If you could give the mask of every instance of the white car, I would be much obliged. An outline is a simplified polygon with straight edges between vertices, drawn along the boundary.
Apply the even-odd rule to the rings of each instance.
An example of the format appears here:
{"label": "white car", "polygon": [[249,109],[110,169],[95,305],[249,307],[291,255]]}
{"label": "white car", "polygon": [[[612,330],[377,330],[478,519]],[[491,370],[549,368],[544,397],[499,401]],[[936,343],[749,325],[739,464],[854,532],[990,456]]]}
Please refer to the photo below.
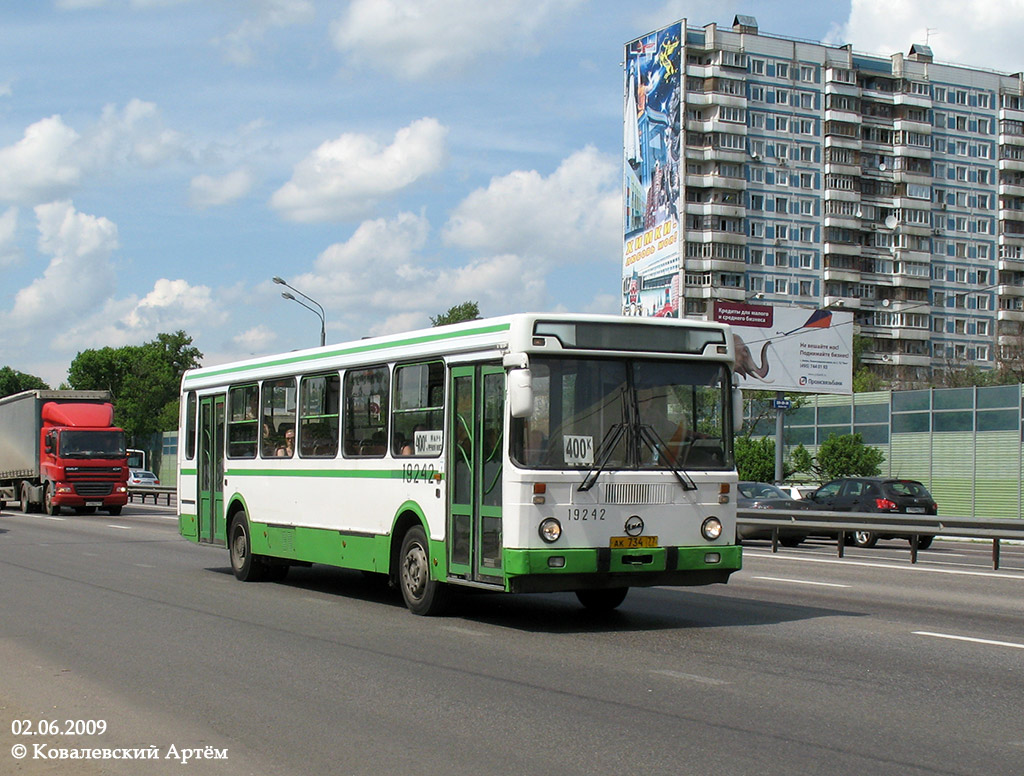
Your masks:
{"label": "white car", "polygon": [[801,499],[806,498],[809,494],[817,489],[817,486],[791,485],[782,485],[778,486],[792,499]]}
{"label": "white car", "polygon": [[159,479],[153,472],[140,469],[130,469],[127,482],[128,486],[152,486],[159,485]]}

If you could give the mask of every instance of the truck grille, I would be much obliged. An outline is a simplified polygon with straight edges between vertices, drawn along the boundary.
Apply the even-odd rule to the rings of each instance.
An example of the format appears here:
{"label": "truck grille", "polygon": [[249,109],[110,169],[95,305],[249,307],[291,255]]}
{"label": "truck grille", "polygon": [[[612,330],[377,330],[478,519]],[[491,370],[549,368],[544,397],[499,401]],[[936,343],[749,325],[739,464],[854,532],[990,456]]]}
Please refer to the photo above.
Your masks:
{"label": "truck grille", "polygon": [[79,482],[74,485],[76,493],[81,496],[90,497],[109,496],[113,491],[113,483],[97,482]]}

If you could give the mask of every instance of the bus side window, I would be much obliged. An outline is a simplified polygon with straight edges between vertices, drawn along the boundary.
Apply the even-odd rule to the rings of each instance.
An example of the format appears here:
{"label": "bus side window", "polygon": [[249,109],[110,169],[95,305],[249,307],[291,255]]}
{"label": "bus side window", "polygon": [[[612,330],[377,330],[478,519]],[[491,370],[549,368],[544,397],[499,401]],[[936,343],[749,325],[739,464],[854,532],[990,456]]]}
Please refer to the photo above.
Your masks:
{"label": "bus side window", "polygon": [[349,457],[383,457],[387,449],[389,374],[386,366],[346,371],[344,382],[345,405],[344,442],[345,455]]}

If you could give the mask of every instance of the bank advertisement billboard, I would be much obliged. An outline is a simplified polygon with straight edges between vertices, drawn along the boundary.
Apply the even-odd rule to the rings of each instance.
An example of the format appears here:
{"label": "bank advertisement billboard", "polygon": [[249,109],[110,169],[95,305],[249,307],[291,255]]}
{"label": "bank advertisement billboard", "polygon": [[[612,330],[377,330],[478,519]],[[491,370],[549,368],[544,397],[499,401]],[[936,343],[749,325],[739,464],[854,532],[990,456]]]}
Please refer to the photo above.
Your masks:
{"label": "bank advertisement billboard", "polygon": [[623,179],[624,224],[622,312],[627,315],[679,317],[681,253],[684,242],[681,237],[678,205],[681,197],[681,173],[683,82],[683,34],[686,22],[678,22],[626,44],[625,52],[624,150]]}
{"label": "bank advertisement billboard", "polygon": [[736,350],[736,372],[739,376],[741,389],[832,394],[848,394],[852,392],[853,353],[853,312],[716,301],[714,307],[714,320],[731,324]]}

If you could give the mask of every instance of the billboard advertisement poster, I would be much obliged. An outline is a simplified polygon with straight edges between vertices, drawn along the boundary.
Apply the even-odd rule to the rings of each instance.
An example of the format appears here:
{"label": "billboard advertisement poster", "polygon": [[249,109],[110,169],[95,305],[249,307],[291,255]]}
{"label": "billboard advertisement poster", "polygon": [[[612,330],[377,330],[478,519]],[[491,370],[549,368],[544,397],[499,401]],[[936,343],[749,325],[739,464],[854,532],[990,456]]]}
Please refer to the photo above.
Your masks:
{"label": "billboard advertisement poster", "polygon": [[680,170],[681,132],[683,22],[679,22],[626,44],[625,53],[624,165],[623,313],[628,315],[679,316],[679,279],[682,245],[678,207],[681,189]]}
{"label": "billboard advertisement poster", "polygon": [[716,301],[714,307],[714,320],[732,325],[736,356],[736,373],[740,379],[740,387],[745,389],[811,393],[848,394],[852,392],[853,340],[853,312]]}

